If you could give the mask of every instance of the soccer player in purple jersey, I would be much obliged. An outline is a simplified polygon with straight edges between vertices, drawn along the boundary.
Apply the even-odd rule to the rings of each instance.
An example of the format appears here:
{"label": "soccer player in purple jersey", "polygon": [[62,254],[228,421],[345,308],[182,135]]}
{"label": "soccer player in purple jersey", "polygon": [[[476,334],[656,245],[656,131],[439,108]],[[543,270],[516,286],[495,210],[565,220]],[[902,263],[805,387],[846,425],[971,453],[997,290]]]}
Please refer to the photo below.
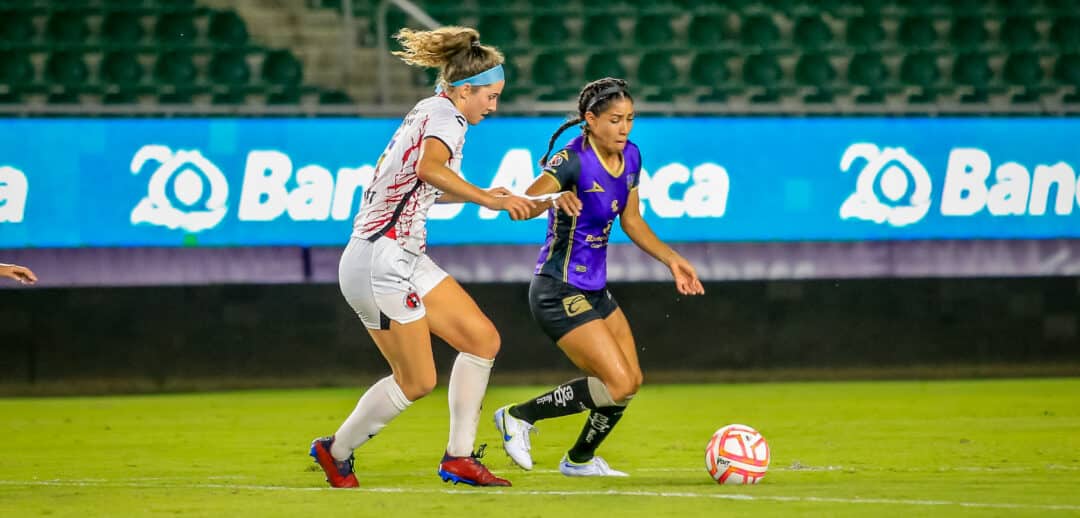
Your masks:
{"label": "soccer player in purple jersey", "polygon": [[[643,379],[629,322],[606,287],[606,263],[608,240],[615,219],[637,246],[670,268],[680,295],[700,295],[705,292],[693,266],[656,236],[640,214],[638,187],[642,159],[638,147],[628,140],[634,121],[634,105],[624,79],[605,78],[586,84],[578,98],[578,115],[557,129],[543,158],[544,172],[526,191],[531,197],[547,196],[548,202],[533,210],[534,216],[551,207],[546,242],[541,250],[529,292],[530,310],[542,329],[587,376],[571,380],[538,397],[498,409],[493,418],[504,439],[504,448],[516,464],[527,470],[532,468],[529,434],[538,420],[591,411],[580,436],[560,462],[560,472],[568,476],[625,476],[594,453],[616,425]],[[583,133],[547,160],[555,141],[565,129],[582,122]]]}

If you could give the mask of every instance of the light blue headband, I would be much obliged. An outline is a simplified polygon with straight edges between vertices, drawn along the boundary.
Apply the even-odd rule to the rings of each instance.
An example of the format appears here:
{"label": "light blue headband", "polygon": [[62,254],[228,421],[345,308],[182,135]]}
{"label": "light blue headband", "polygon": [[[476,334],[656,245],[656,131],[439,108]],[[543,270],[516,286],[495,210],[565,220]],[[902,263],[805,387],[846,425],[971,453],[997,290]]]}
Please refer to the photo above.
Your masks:
{"label": "light blue headband", "polygon": [[[503,66],[500,64],[475,75],[450,83],[450,85],[455,87],[467,84],[479,85],[490,85],[505,79]],[[444,90],[441,85],[437,85],[434,93],[440,93]]]}

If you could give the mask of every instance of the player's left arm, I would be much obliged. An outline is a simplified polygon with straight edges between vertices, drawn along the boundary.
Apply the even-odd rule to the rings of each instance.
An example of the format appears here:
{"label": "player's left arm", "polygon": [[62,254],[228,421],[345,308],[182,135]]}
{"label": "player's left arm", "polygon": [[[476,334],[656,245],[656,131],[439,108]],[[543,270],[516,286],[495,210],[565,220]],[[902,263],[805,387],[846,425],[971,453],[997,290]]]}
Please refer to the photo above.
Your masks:
{"label": "player's left arm", "polygon": [[675,281],[678,293],[685,295],[699,295],[704,294],[704,289],[693,266],[683,257],[657,237],[640,213],[640,202],[638,189],[634,188],[630,192],[625,206],[619,218],[621,227],[630,239],[641,249],[668,267],[671,271]]}
{"label": "player's left arm", "polygon": [[[451,203],[465,203],[470,201],[458,196],[444,192],[440,197],[436,199],[436,203],[444,204]],[[510,190],[504,187],[494,187],[486,190],[490,194],[497,196],[508,196],[513,194]]]}

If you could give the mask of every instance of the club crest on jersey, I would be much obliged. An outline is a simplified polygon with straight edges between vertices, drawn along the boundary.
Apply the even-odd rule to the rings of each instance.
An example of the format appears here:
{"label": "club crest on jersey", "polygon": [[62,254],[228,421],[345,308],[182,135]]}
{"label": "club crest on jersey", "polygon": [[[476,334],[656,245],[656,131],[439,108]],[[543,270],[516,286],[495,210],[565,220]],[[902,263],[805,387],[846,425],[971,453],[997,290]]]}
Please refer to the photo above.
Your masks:
{"label": "club crest on jersey", "polygon": [[421,304],[421,300],[417,293],[411,292],[405,296],[404,301],[404,305],[409,309],[415,310],[419,308]]}
{"label": "club crest on jersey", "polygon": [[569,296],[562,300],[565,312],[570,317],[576,316],[592,309],[593,308],[583,294]]}
{"label": "club crest on jersey", "polygon": [[592,185],[593,186],[583,192],[587,193],[602,193],[606,191],[603,188],[599,183],[594,180]]}
{"label": "club crest on jersey", "polygon": [[549,168],[555,168],[561,165],[564,161],[568,159],[568,154],[566,150],[561,150],[549,159],[547,166]]}

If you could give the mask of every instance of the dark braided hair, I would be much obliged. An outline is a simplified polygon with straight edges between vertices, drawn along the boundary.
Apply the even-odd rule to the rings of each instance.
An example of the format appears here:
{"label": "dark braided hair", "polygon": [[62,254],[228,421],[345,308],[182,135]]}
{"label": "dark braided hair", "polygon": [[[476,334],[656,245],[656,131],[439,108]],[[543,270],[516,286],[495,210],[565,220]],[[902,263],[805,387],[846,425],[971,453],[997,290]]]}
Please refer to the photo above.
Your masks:
{"label": "dark braided hair", "polygon": [[[628,89],[628,83],[621,79],[607,77],[586,84],[580,92],[578,100],[578,113],[560,126],[550,138],[548,147],[540,162],[541,167],[546,166],[548,159],[556,141],[561,134],[570,127],[585,122],[585,113],[591,112],[598,116],[615,100],[625,98],[633,101]],[[587,124],[582,124],[582,130],[587,136],[588,132]]]}

